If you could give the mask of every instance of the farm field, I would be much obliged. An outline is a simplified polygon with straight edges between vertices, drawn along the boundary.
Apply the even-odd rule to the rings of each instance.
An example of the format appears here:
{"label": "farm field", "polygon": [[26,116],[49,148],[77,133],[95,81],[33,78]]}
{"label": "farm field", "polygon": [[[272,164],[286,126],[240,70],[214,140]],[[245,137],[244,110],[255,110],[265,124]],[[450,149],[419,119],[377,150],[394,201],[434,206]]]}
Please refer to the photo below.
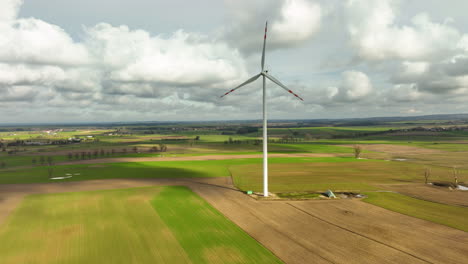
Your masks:
{"label": "farm field", "polygon": [[[406,263],[459,263],[459,259],[467,257],[465,247],[468,242],[468,235],[463,231],[397,213],[356,200],[294,201],[261,201],[253,199],[232,187],[227,178],[166,179],[130,179],[98,180],[78,182],[66,182],[59,184],[32,184],[0,185],[0,193],[8,196],[44,193],[51,194],[59,192],[72,192],[91,190],[110,190],[108,192],[121,191],[112,189],[151,186],[163,186],[172,185],[189,187],[211,205],[271,251],[286,263],[305,263],[312,258],[315,263],[392,263],[397,260]],[[320,242],[310,237],[320,237]],[[0,208],[4,202],[4,199],[0,199]],[[2,217],[0,212],[0,225],[2,225]],[[189,212],[179,214],[186,216]],[[115,201],[121,199],[114,196]],[[106,193],[100,191],[92,193]],[[451,247],[444,246],[451,243]]]}
{"label": "farm field", "polygon": [[427,201],[417,199],[396,193],[386,192],[369,192],[365,194],[368,196],[364,201],[393,211],[423,219],[455,228],[468,232],[468,222],[466,220],[468,216],[468,210],[464,207],[449,205]]}
{"label": "farm field", "polygon": [[[47,127],[49,134],[37,128],[33,131],[0,132],[0,240],[11,241],[0,252],[0,258],[6,257],[10,262],[59,263],[106,262],[98,253],[118,247],[120,255],[112,256],[124,263],[152,263],[151,259],[168,262],[172,253],[177,263],[263,263],[267,262],[304,263],[311,259],[316,263],[361,263],[363,254],[368,254],[367,263],[385,263],[391,258],[406,263],[457,263],[456,259],[468,257],[462,249],[468,245],[467,228],[463,221],[468,215],[468,192],[456,189],[456,183],[466,186],[468,181],[468,135],[461,130],[437,124],[445,129],[433,129],[430,123],[417,123],[417,128],[407,124],[384,124],[376,126],[292,126],[288,129],[282,122],[281,127],[271,127],[269,143],[269,191],[283,198],[259,199],[245,195],[246,191],[261,192],[263,187],[261,129],[251,125],[167,125],[72,128],[65,130]],[[94,205],[83,213],[104,226],[120,231],[111,234],[105,230],[90,229],[92,234],[83,234],[83,227],[91,224],[77,210],[82,210],[81,202]],[[38,248],[31,239],[22,250],[18,242],[34,232],[29,228],[44,229],[46,233],[36,235],[50,238]],[[138,227],[140,217],[148,222],[151,217],[156,218],[153,223],[131,235],[129,229]],[[100,244],[76,251],[67,250],[89,239]],[[342,192],[368,195],[365,199],[343,198]],[[337,193],[339,198],[335,200],[322,198],[327,189]],[[164,245],[152,238],[160,233],[169,237]],[[27,211],[39,217],[40,221],[28,224]],[[36,258],[26,259],[28,247],[35,248],[30,250]],[[459,244],[450,250],[446,246],[453,240]],[[216,247],[222,239],[233,243]],[[215,228],[226,230],[212,237]],[[67,220],[60,225],[52,216]],[[354,152],[358,146],[361,152],[357,159]],[[400,237],[415,237],[408,241],[401,241]],[[125,248],[136,247],[134,255]],[[118,188],[148,187],[134,190]],[[424,247],[424,240],[434,240]],[[14,226],[11,221],[28,227]],[[296,201],[305,198],[314,199],[309,201]],[[107,241],[117,244],[100,245]],[[166,246],[164,254],[158,251]],[[248,238],[255,242],[242,242]],[[70,143],[69,138],[78,141]]]}
{"label": "farm field", "polygon": [[436,186],[430,185],[424,185],[417,183],[414,184],[392,184],[380,186],[379,185],[380,189],[386,190],[398,193],[421,200],[429,201],[443,204],[459,206],[464,207],[468,207],[468,192],[462,191],[451,190],[448,188],[441,188]]}
{"label": "farm field", "polygon": [[[77,181],[97,179],[128,178],[176,178],[199,177],[224,177],[230,175],[229,167],[233,166],[247,164],[260,164],[261,158],[247,158],[233,159],[211,160],[184,160],[183,158],[179,161],[165,161],[133,162],[109,163],[78,165],[61,165],[53,166],[53,176],[64,177],[68,175],[73,176],[60,181]],[[33,168],[4,171],[0,176],[0,183],[5,183],[9,184],[22,183],[57,182],[49,176],[48,167],[37,167]],[[276,158],[271,158],[271,163],[311,162],[311,163],[324,161],[335,162],[353,162],[357,160],[344,157],[329,157],[317,158],[304,156],[297,158],[292,157]]]}
{"label": "farm field", "polygon": [[[33,195],[26,197],[9,219],[0,229],[0,254],[3,263],[222,263],[283,263],[271,253],[187,188],[172,186],[71,193]],[[36,221],[31,222],[31,215]]]}
{"label": "farm field", "polygon": [[[358,160],[350,158],[332,159],[323,158],[318,162],[308,162],[279,164],[273,163],[270,166],[270,187],[273,192],[314,191],[320,191],[324,192],[328,189],[344,191],[357,191],[374,190],[382,188],[380,184],[399,184],[403,183],[410,184],[425,181],[422,174],[427,166],[421,164],[398,161],[372,160]],[[262,187],[262,165],[258,163],[233,166],[230,167],[234,182],[240,189],[245,190],[261,191]],[[430,166],[431,170],[431,179],[435,181],[452,181],[451,169],[446,167]],[[468,171],[459,169],[458,172],[461,181],[466,180]]]}

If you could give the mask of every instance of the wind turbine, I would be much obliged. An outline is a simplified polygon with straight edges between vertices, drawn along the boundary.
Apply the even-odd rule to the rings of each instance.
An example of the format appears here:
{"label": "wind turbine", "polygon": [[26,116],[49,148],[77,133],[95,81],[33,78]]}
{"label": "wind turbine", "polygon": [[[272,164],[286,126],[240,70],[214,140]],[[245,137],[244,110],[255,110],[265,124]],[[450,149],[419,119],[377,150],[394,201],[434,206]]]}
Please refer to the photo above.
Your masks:
{"label": "wind turbine", "polygon": [[252,77],[238,86],[222,95],[221,98],[246,85],[255,81],[261,76],[263,80],[263,185],[263,189],[264,197],[268,197],[268,155],[267,148],[268,150],[267,133],[267,113],[266,92],[265,79],[267,78],[282,88],[299,99],[303,101],[303,99],[288,88],[284,85],[278,80],[269,74],[268,75],[268,70],[264,70],[265,56],[265,52],[267,33],[267,28],[268,22],[266,22],[265,28],[265,32],[263,46],[261,61],[261,72],[258,74]]}

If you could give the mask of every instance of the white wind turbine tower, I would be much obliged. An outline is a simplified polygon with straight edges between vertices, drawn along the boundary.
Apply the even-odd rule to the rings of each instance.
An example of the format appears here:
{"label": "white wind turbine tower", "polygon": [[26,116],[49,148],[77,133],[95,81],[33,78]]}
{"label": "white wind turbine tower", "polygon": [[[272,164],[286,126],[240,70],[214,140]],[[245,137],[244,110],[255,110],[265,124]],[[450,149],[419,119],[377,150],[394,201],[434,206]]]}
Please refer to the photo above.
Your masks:
{"label": "white wind turbine tower", "polygon": [[263,80],[263,169],[264,197],[268,197],[268,169],[267,136],[267,111],[266,96],[265,79],[267,78],[271,81],[275,83],[299,99],[303,101],[303,99],[288,88],[284,85],[278,80],[269,74],[268,75],[268,70],[264,70],[265,54],[266,41],[267,33],[267,27],[268,23],[266,23],[261,62],[261,72],[258,74],[252,77],[243,83],[221,96],[221,98],[240,88],[256,80],[261,76]]}

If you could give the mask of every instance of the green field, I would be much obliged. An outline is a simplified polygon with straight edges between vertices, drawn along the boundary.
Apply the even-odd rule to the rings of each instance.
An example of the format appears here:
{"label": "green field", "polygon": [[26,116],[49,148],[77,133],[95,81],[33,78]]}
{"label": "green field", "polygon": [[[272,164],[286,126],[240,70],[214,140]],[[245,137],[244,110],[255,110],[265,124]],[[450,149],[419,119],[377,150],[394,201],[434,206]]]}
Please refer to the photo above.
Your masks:
{"label": "green field", "polygon": [[[122,143],[103,141],[95,143],[72,144],[63,146],[44,146],[40,148],[36,146],[24,148],[15,154],[9,154],[0,152],[0,162],[4,162],[6,169],[28,166],[29,167],[41,165],[41,158],[45,165],[50,157],[54,163],[85,160],[126,157],[158,157],[161,155],[177,157],[189,156],[212,155],[221,155],[262,154],[262,145],[257,145],[244,143],[242,144],[226,144],[215,141],[200,141],[190,145],[185,142],[179,142],[167,144],[169,150],[163,153],[159,152],[149,152],[149,149],[160,144],[156,141],[152,142],[145,142],[143,137],[131,142]],[[269,153],[333,153],[345,155],[352,155],[353,150],[349,147],[345,147],[328,144],[308,142],[303,142],[299,143],[273,143],[269,145]],[[82,151],[86,153],[85,158],[81,158]],[[72,155],[71,160],[68,156],[70,152]],[[133,151],[136,146],[137,152]],[[78,158],[74,155],[78,153]],[[111,150],[115,153],[110,154]]]}
{"label": "green field", "polygon": [[449,141],[447,142],[439,142],[435,141],[437,142],[416,143],[415,145],[426,148],[441,150],[445,151],[458,152],[464,152],[468,151],[468,142],[462,142],[454,143]]}
{"label": "green field", "polygon": [[[229,168],[239,165],[254,164],[261,164],[262,159],[258,158],[251,158],[249,159],[215,160],[195,161],[172,161],[150,162],[116,163],[111,163],[84,165],[69,165],[53,166],[53,177],[63,177],[69,174],[73,174],[72,178],[61,180],[62,181],[72,181],[121,178],[182,178],[205,177],[225,177],[230,176]],[[0,174],[0,184],[25,183],[33,183],[56,182],[50,179],[47,166],[5,171]],[[328,162],[350,162],[359,161],[352,158],[270,158],[271,164],[305,163]]]}
{"label": "green field", "polygon": [[[427,165],[408,162],[373,160],[360,160],[344,157],[326,157],[322,158],[269,158],[270,190],[274,192],[314,191],[336,190],[361,191],[380,189],[377,185],[382,184],[420,183],[424,182],[423,173]],[[82,165],[71,165],[53,166],[53,177],[63,177],[70,174],[74,177],[57,181],[75,181],[101,179],[126,178],[182,178],[205,177],[232,177],[235,185],[242,190],[262,191],[262,159],[258,158],[243,159],[186,161],[137,162],[131,163],[117,163]],[[4,171],[0,176],[0,184],[57,182],[48,176],[48,167],[36,167],[27,169]],[[431,166],[431,181],[452,181],[452,168],[436,166]],[[468,180],[468,170],[458,169],[460,183]]]}
{"label": "green field", "polygon": [[141,188],[86,192],[39,195],[29,195],[0,228],[0,255],[2,264],[17,263],[282,263],[275,256],[198,196],[185,187],[149,187]]}
{"label": "green field", "polygon": [[369,192],[365,194],[368,196],[364,201],[396,212],[426,220],[459,229],[468,232],[468,221],[465,220],[468,218],[468,208],[448,205],[426,201],[409,197],[398,193],[382,192]]}
{"label": "green field", "polygon": [[[273,163],[269,165],[269,186],[271,191],[276,192],[317,191],[326,191],[326,189],[348,191],[356,191],[375,190],[381,188],[376,185],[383,184],[420,183],[424,182],[423,175],[426,165],[407,162],[372,160],[358,160],[350,158],[320,158],[316,162],[286,163]],[[229,167],[233,177],[235,185],[242,190],[262,191],[263,182],[262,164],[243,164]],[[452,181],[451,168],[443,167],[431,166],[431,180],[436,181]],[[468,170],[458,170],[460,181],[467,181]]]}

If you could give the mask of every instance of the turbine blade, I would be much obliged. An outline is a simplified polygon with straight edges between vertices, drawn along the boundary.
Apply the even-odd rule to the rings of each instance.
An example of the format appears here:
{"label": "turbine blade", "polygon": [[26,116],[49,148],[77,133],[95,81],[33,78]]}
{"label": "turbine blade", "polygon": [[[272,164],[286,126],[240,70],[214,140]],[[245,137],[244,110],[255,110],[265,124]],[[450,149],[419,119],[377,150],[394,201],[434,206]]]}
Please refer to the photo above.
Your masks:
{"label": "turbine blade", "polygon": [[262,72],[264,70],[265,56],[266,39],[267,37],[267,28],[268,22],[266,22],[265,29],[264,41],[263,46],[261,62],[261,68]]}
{"label": "turbine blade", "polygon": [[225,95],[220,96],[221,98],[227,95],[244,86],[258,79],[261,75],[262,74],[257,74],[259,75],[256,75],[252,77],[243,83],[233,89],[232,89],[224,94]]}
{"label": "turbine blade", "polygon": [[266,73],[264,73],[262,74],[273,82],[275,83],[285,90],[299,99],[303,101],[304,101],[300,96],[295,93],[287,87],[284,85],[278,80],[272,76]]}

